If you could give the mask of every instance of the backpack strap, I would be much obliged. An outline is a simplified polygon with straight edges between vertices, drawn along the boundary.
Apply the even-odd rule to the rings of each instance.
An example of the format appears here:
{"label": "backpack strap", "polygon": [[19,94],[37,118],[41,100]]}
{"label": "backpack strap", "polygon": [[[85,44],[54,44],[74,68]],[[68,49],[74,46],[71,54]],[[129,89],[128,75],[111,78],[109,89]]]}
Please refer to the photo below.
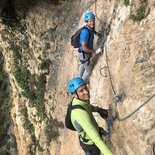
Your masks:
{"label": "backpack strap", "polygon": [[72,110],[77,109],[82,109],[86,111],[86,110],[83,106],[79,105],[72,105],[72,109],[71,107]]}
{"label": "backpack strap", "polygon": [[[72,108],[72,110],[77,109],[81,109],[86,111],[86,110],[83,106],[79,105],[73,105]],[[86,132],[84,132],[84,136],[81,136],[80,134],[79,138],[81,138],[83,142],[87,143],[89,140],[85,138],[86,136]]]}

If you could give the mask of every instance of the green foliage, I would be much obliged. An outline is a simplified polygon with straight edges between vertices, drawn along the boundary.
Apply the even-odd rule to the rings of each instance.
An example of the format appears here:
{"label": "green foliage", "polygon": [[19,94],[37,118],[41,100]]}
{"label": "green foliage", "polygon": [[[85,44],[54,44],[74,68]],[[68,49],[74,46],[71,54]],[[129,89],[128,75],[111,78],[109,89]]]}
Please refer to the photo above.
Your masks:
{"label": "green foliage", "polygon": [[39,144],[38,146],[38,150],[41,152],[43,152],[44,151],[43,146],[42,148]]}
{"label": "green foliage", "polygon": [[134,21],[139,21],[145,18],[146,8],[147,4],[146,6],[147,3],[147,0],[141,0],[141,2],[139,8],[137,9],[135,14],[130,14],[130,17],[128,17]]}
{"label": "green foliage", "polygon": [[50,49],[50,43],[46,42],[48,43],[45,43],[45,49]]}
{"label": "green foliage", "polygon": [[15,148],[17,148],[16,138],[13,134],[12,136],[12,139],[10,143],[10,147]]}
{"label": "green foliage", "polygon": [[5,115],[5,114],[0,113],[0,128],[1,126],[0,135],[0,140],[1,138],[0,143],[0,148],[6,145],[8,145],[8,140],[9,138],[8,133],[8,129],[10,125],[10,123],[8,119]]}
{"label": "green foliage", "polygon": [[[25,36],[25,38],[26,39],[18,41],[20,40],[14,35],[14,33],[9,35],[13,37],[9,41],[11,51],[12,49],[14,60],[14,69],[13,74],[18,84],[22,90],[21,95],[28,99],[29,99],[29,105],[32,107],[36,107],[38,111],[38,115],[42,118],[46,117],[45,116],[45,111],[44,104],[45,100],[44,98],[44,94],[46,90],[46,78],[45,73],[41,74],[42,75],[32,74],[28,69],[28,65],[26,65],[25,61],[22,55],[23,47],[25,51],[26,50],[29,55],[29,51],[27,49],[29,49],[29,43],[27,39],[26,40],[27,35],[24,33],[26,28],[25,25],[27,24],[21,22],[21,26],[18,28],[15,29],[15,30]],[[49,69],[50,64],[48,59],[41,64],[41,69]],[[18,42],[18,46],[17,44],[16,42]]]}
{"label": "green foliage", "polygon": [[3,70],[3,67],[4,59],[1,51],[0,53],[0,72],[4,71]]}
{"label": "green foliage", "polygon": [[[38,113],[42,119],[45,117],[45,111],[44,104],[45,100],[44,98],[44,94],[46,90],[46,78],[45,74],[42,74],[38,76],[36,75],[31,75],[30,71],[24,65],[22,61],[22,57],[17,47],[15,46],[13,46],[12,51],[13,49],[14,59],[15,68],[13,74],[20,87],[21,87],[23,91],[22,94],[24,97],[28,98],[30,102],[30,106],[34,107],[35,106],[39,112]],[[45,62],[46,67],[48,67],[46,63]]]}
{"label": "green foliage", "polygon": [[25,107],[20,110],[21,113],[24,117],[24,129],[30,131],[28,132],[32,135],[34,135],[34,128],[33,123],[32,125],[28,118],[27,108]]}
{"label": "green foliage", "polygon": [[0,72],[1,78],[6,79],[8,78],[8,74],[3,70],[4,58],[2,52],[0,52]]}
{"label": "green foliage", "polygon": [[126,7],[129,5],[130,1],[128,0],[124,0],[124,2],[123,2]]}
{"label": "green foliage", "polygon": [[49,69],[51,62],[51,60],[50,59],[46,59],[45,61],[44,59],[40,65],[40,69]]}
{"label": "green foliage", "polygon": [[58,5],[59,4],[59,0],[48,0],[55,5]]}
{"label": "green foliage", "polygon": [[0,151],[4,146],[8,146],[10,145],[8,140],[10,137],[8,135],[8,131],[10,124],[10,120],[8,112],[9,112],[9,107],[8,100],[10,96],[10,93],[8,87],[9,89],[8,75],[5,71],[3,66],[4,64],[4,58],[2,53],[0,50],[0,128],[1,126],[0,135]]}
{"label": "green foliage", "polygon": [[[30,6],[32,6],[36,5],[38,1],[36,0],[29,0],[27,1]],[[47,0],[48,3],[51,3],[55,5],[58,5],[60,0]]]}

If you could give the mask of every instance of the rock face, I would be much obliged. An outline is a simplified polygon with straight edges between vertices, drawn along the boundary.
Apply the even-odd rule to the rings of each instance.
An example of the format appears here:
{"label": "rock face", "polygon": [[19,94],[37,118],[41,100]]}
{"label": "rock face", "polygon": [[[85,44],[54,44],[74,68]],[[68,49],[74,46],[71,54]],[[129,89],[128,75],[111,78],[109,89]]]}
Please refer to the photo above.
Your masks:
{"label": "rock face", "polygon": [[[96,104],[104,108],[110,108],[110,113],[112,117],[117,111],[117,117],[111,127],[111,135],[109,144],[115,155],[151,155],[152,149],[151,147],[155,140],[155,100],[154,96],[155,92],[155,25],[155,2],[150,0],[121,0],[106,1],[98,0],[95,4],[95,1],[63,0],[53,1],[49,0],[43,1],[34,1],[4,0],[0,2],[1,21],[0,24],[0,120],[1,127],[0,138],[0,154],[15,154],[23,155],[27,154],[74,155],[84,154],[79,145],[77,133],[67,130],[64,125],[64,121],[67,105],[70,101],[72,96],[67,93],[67,83],[72,77],[77,76],[78,66],[77,51],[70,46],[70,37],[76,30],[84,25],[83,16],[86,12],[91,11],[95,13],[96,17],[96,30],[103,32],[105,41],[104,46],[104,53],[100,55],[94,60],[95,64],[90,80],[91,103]],[[96,119],[100,125],[106,128],[106,122],[95,114]],[[102,40],[95,37],[95,50],[99,47]],[[120,95],[121,101],[116,103],[113,99]],[[144,105],[136,111],[135,110],[144,103]]]}

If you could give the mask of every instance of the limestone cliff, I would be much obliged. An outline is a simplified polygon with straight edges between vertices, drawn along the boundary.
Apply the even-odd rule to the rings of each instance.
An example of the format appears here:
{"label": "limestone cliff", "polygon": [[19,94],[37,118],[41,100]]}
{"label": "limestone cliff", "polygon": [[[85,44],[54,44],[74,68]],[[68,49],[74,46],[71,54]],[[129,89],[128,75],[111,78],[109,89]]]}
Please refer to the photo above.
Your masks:
{"label": "limestone cliff", "polygon": [[[153,97],[142,107],[130,116],[125,119],[123,119],[148,100],[154,94],[155,82],[155,2],[150,0],[99,0],[95,1],[65,0],[31,0],[2,0],[0,3],[0,11],[1,15],[0,22],[0,123],[1,127],[0,138],[0,154],[23,155],[45,154],[48,155],[79,155],[83,154],[78,142],[77,133],[67,130],[64,125],[64,118],[67,106],[71,98],[67,91],[66,83],[73,77],[77,76],[78,64],[77,55],[77,51],[70,46],[70,36],[79,28],[84,25],[83,16],[86,12],[91,11],[95,13],[96,19],[96,30],[102,32],[105,36],[101,39],[95,38],[95,50],[99,47],[104,38],[104,53],[100,55],[94,60],[95,64],[90,80],[91,103],[96,104],[104,108],[110,108],[111,116],[117,112],[117,117],[111,127],[111,135],[109,144],[115,155],[151,155],[153,151],[151,147],[155,140],[155,101]],[[106,122],[96,115],[95,116],[100,125],[106,127]],[[120,102],[113,102],[118,94],[121,98]]]}

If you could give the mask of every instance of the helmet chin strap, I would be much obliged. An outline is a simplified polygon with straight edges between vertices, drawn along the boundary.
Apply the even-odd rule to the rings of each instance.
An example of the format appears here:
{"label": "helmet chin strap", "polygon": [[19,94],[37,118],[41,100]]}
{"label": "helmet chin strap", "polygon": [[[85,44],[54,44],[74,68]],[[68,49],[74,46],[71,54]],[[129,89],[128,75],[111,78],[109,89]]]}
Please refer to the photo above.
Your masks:
{"label": "helmet chin strap", "polygon": [[79,99],[80,101],[78,94],[76,90],[75,93],[77,97],[77,99]]}

